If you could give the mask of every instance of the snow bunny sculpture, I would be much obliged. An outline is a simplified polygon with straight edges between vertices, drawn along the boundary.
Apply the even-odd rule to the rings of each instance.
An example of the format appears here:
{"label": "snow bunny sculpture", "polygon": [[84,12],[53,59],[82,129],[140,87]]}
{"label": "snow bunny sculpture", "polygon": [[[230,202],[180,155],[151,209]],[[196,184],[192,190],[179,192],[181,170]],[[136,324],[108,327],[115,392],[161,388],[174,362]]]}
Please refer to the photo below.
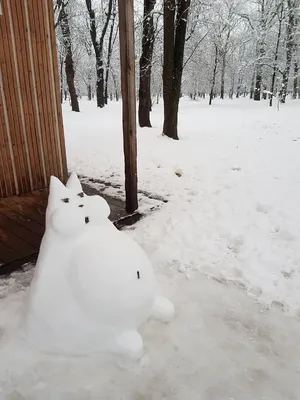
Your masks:
{"label": "snow bunny sculpture", "polygon": [[84,196],[80,182],[76,174],[72,174],[66,187],[55,177],[51,178],[49,199],[46,215],[46,229],[42,243],[34,277],[29,289],[22,330],[28,340],[43,351],[60,354],[81,355],[95,354],[95,352],[109,352],[123,354],[137,359],[143,354],[143,341],[137,329],[151,316],[166,322],[172,319],[175,309],[170,301],[157,295],[158,290],[150,263],[145,253],[128,235],[117,230],[108,219],[110,211],[108,204],[101,196]]}

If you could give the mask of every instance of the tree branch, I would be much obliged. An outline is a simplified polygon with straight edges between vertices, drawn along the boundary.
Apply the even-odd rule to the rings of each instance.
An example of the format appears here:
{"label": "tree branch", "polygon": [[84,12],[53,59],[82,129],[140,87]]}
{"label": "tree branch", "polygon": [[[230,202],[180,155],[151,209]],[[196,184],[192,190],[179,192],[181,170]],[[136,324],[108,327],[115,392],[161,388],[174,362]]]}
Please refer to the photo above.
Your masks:
{"label": "tree branch", "polygon": [[209,32],[209,30],[197,43],[194,48],[189,57],[188,57],[183,65],[183,69],[184,69],[186,65],[192,57],[199,46],[202,42],[207,36]]}

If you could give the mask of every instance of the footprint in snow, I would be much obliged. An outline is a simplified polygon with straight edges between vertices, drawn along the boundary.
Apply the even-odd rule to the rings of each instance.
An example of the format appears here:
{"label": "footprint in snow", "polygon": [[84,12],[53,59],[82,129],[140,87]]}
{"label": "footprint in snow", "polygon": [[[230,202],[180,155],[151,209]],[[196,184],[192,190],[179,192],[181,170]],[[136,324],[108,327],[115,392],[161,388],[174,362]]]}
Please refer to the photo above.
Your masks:
{"label": "footprint in snow", "polygon": [[270,208],[268,205],[264,204],[258,202],[256,206],[256,211],[260,213],[267,214]]}
{"label": "footprint in snow", "polygon": [[241,248],[242,247],[244,243],[244,239],[243,239],[242,235],[237,234],[235,235],[231,235],[229,239],[228,248],[230,250],[235,253],[239,253]]}
{"label": "footprint in snow", "polygon": [[295,271],[293,270],[285,271],[287,270],[282,270],[281,273],[285,279],[292,279],[293,275]]}
{"label": "footprint in snow", "polygon": [[286,230],[282,230],[279,232],[279,236],[282,240],[290,242],[295,240],[296,238],[293,234]]}
{"label": "footprint in snow", "polygon": [[274,309],[280,310],[280,311],[284,312],[288,311],[288,307],[283,303],[279,301],[275,300],[273,300],[271,304],[271,308]]}

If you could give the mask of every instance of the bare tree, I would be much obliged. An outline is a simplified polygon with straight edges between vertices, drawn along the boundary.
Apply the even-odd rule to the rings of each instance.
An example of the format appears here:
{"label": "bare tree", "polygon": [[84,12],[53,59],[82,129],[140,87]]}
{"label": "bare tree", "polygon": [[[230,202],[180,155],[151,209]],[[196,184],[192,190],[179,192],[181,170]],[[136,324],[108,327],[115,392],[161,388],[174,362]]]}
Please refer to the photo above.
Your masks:
{"label": "bare tree", "polygon": [[[91,101],[92,99],[92,73],[91,68],[88,68],[86,75],[86,83],[88,94],[88,100]],[[85,44],[86,49],[89,61],[91,59],[92,55],[92,44],[90,41],[86,41]]]}
{"label": "bare tree", "polygon": [[[280,90],[280,96],[284,99],[289,90],[294,99],[299,95],[300,64],[299,41],[299,0],[243,0],[195,1],[165,0],[160,2],[153,0],[137,0],[135,24],[136,52],[139,56],[140,71],[139,82],[139,122],[141,126],[151,126],[151,109],[154,101],[164,98],[164,119],[163,134],[178,139],[177,124],[179,100],[182,94],[189,94],[192,99],[203,98],[207,92],[211,102],[217,93],[223,99],[228,92],[231,97],[249,94],[253,99],[267,98],[269,89],[269,99],[273,102],[276,91]],[[77,98],[72,90],[72,81],[79,101],[81,94],[90,99],[97,93],[97,106],[102,107],[113,97],[119,98],[120,88],[119,52],[115,52],[115,48],[119,46],[117,31],[118,18],[116,0],[54,0],[62,95],[69,89],[73,100]],[[67,11],[67,19],[69,31],[65,29],[63,38],[60,25],[66,16],[63,11]],[[70,65],[70,53],[73,61],[73,79]],[[66,59],[66,47],[69,51]]]}
{"label": "bare tree", "polygon": [[140,71],[139,94],[139,106],[138,110],[139,124],[142,127],[151,127],[150,117],[151,107],[151,72],[152,62],[154,43],[154,30],[153,11],[156,1],[157,0],[144,0],[143,28],[142,41],[142,53],[140,59]]}
{"label": "bare tree", "polygon": [[242,13],[238,15],[247,21],[252,33],[255,44],[255,51],[254,68],[255,72],[254,83],[251,87],[250,93],[252,98],[256,101],[260,101],[261,97],[263,84],[262,85],[263,78],[264,66],[268,66],[270,58],[268,53],[267,36],[271,31],[271,27],[273,26],[275,18],[277,14],[277,4],[275,0],[255,0],[254,3],[257,8],[257,12],[253,15]]}
{"label": "bare tree", "polygon": [[181,85],[183,66],[184,51],[186,34],[187,21],[190,4],[190,0],[164,0],[164,54],[163,77],[164,118],[163,130],[163,134],[173,139],[178,140],[178,112],[181,89]]}
{"label": "bare tree", "polygon": [[90,33],[95,53],[96,61],[96,69],[97,79],[96,86],[97,106],[101,108],[105,107],[104,82],[104,63],[103,59],[104,41],[107,30],[111,16],[113,3],[113,0],[108,0],[108,8],[105,14],[105,19],[99,40],[97,37],[97,29],[96,22],[95,11],[92,5],[92,0],[86,0],[86,4],[89,16],[90,22]]}
{"label": "bare tree", "polygon": [[295,15],[297,4],[297,0],[287,0],[287,12],[286,35],[286,60],[285,67],[283,71],[282,84],[282,93],[281,102],[285,104],[288,86],[288,82],[291,68],[292,60],[294,49],[294,40],[296,24],[296,19]]}
{"label": "bare tree", "polygon": [[270,93],[271,91],[269,105],[272,107],[275,88],[275,83],[278,70],[278,64],[279,50],[282,32],[282,27],[284,16],[283,12],[284,10],[284,6],[283,1],[285,0],[281,0],[279,5],[278,14],[278,28],[276,44],[274,55],[274,60],[273,71],[272,75]]}
{"label": "bare tree", "polygon": [[214,94],[215,85],[216,81],[216,75],[218,63],[218,59],[219,55],[218,46],[219,45],[215,44],[215,52],[214,63],[212,79],[211,87],[210,92],[209,101],[209,105],[213,104],[212,103],[213,98]]}
{"label": "bare tree", "polygon": [[300,96],[299,79],[299,67],[298,60],[295,60],[294,63],[294,70],[293,93],[293,99],[296,99],[298,95],[299,96]]}
{"label": "bare tree", "polygon": [[224,47],[221,52],[222,65],[221,68],[221,87],[220,98],[223,99],[224,99],[225,86],[225,77],[226,61],[226,57],[228,49],[229,41],[231,31],[229,28],[226,37],[226,39]]}
{"label": "bare tree", "polygon": [[254,98],[255,101],[260,101],[261,97],[262,79],[262,70],[263,66],[262,61],[265,54],[265,45],[266,23],[266,19],[265,0],[261,0],[260,5],[260,23],[259,25],[260,29],[256,49],[257,58],[256,63],[256,75],[255,79]]}
{"label": "bare tree", "polygon": [[[68,1],[64,0],[56,0],[56,4],[55,11],[59,12],[57,21],[56,26],[60,26],[62,34],[62,39],[65,50],[65,70],[67,81],[68,88],[70,96],[72,111],[79,112],[80,110],[74,81],[75,77],[75,74],[73,58],[72,47],[71,34],[69,24],[68,14],[67,9]],[[62,70],[61,75],[62,77]]]}
{"label": "bare tree", "polygon": [[106,68],[105,79],[105,104],[109,103],[108,102],[108,84],[110,69],[111,60],[114,44],[117,37],[118,30],[116,30],[115,35],[113,38],[115,22],[117,13],[116,6],[116,0],[113,0],[113,7],[110,31],[108,43],[107,58]]}
{"label": "bare tree", "polygon": [[[220,98],[224,100],[225,86],[226,60],[230,42],[230,37],[233,31],[239,22],[240,18],[238,18],[235,10],[236,6],[235,1],[224,2],[225,9],[226,15],[222,19],[222,23],[224,26],[221,32],[220,39],[219,53],[221,64],[221,81]],[[222,37],[224,33],[224,40]]]}

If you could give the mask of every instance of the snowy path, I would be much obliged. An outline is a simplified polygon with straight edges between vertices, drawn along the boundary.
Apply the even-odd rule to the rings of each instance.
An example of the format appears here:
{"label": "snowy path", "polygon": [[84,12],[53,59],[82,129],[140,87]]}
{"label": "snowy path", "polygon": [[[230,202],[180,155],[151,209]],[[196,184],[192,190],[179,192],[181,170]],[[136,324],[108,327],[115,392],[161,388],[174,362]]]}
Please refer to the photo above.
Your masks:
{"label": "snowy path", "polygon": [[[31,352],[26,354],[24,347],[19,348],[13,344],[14,359],[2,351],[0,359],[0,399],[51,400],[119,399],[126,400],[158,400],[162,399],[191,400],[298,400],[300,391],[300,347],[299,343],[300,327],[297,321],[278,311],[266,311],[243,292],[230,284],[222,284],[206,278],[198,273],[193,273],[189,280],[182,274],[174,275],[167,271],[159,274],[160,281],[177,305],[177,316],[170,326],[151,322],[147,324],[143,333],[145,339],[147,352],[141,364],[128,370],[118,368],[112,365],[101,366],[101,359],[71,359],[40,357]],[[10,325],[12,314],[16,317],[18,308],[22,302],[23,294],[19,292],[7,297],[0,302],[0,317],[1,325]],[[12,283],[9,290],[15,290]]]}

